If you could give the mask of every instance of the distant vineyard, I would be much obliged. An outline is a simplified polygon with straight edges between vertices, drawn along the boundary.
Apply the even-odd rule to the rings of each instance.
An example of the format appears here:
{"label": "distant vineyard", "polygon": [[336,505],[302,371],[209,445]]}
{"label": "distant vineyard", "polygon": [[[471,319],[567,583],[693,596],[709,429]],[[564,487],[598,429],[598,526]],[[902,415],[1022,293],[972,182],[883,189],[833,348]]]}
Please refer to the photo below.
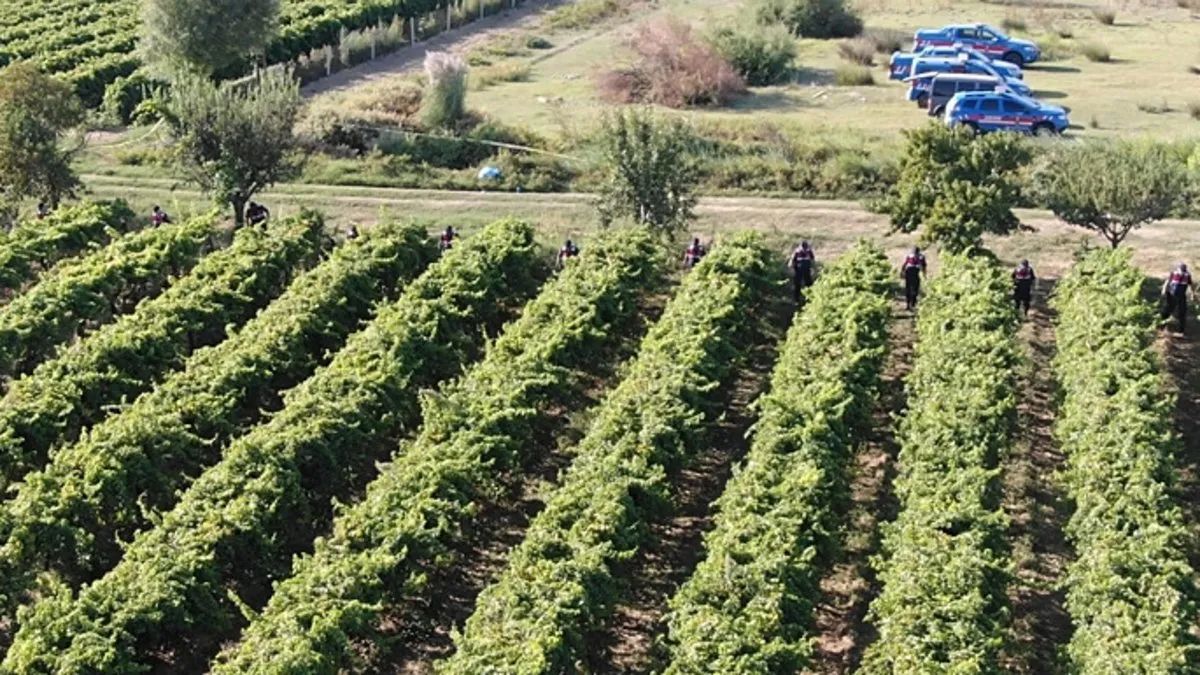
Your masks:
{"label": "distant vineyard", "polygon": [[[139,2],[135,0],[51,0],[31,3],[14,0],[0,0],[0,66],[20,60],[29,60],[47,72],[59,74],[74,86],[85,103],[92,107],[99,105],[107,85],[119,77],[131,75],[140,65],[135,50],[139,27]],[[445,0],[283,0],[280,33],[268,46],[266,56],[269,63],[285,62],[316,48],[336,43],[342,30],[364,29],[397,16],[403,19],[422,16],[446,4]]]}

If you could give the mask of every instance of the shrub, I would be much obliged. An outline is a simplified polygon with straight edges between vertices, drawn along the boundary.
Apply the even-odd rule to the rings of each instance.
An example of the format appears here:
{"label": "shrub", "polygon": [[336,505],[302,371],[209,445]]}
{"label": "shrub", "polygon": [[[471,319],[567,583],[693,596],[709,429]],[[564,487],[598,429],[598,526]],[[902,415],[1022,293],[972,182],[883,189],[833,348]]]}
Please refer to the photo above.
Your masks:
{"label": "shrub", "polygon": [[836,68],[834,80],[838,86],[870,86],[875,84],[874,78],[870,69],[864,66],[852,65],[843,65]]}
{"label": "shrub", "polygon": [[1200,75],[1200,66],[1194,65],[1188,67],[1188,71],[1193,74]]}
{"label": "shrub", "polygon": [[508,62],[493,66],[477,69],[471,77],[471,88],[475,90],[481,90],[496,84],[508,82],[519,82],[528,81],[532,69],[528,63],[520,62]]}
{"label": "shrub", "polygon": [[763,24],[782,24],[794,35],[810,38],[823,39],[855,37],[862,33],[863,25],[859,16],[846,6],[845,0],[757,0],[754,9],[757,20]]}
{"label": "shrub", "polygon": [[874,43],[868,39],[864,38],[856,38],[839,43],[838,48],[838,52],[840,57],[850,62],[864,66],[873,66],[876,49]]}
{"label": "shrub", "polygon": [[1110,26],[1114,25],[1116,17],[1116,11],[1110,8],[1095,8],[1092,12],[1095,19],[1102,24]]}
{"label": "shrub", "polygon": [[1139,111],[1151,114],[1163,114],[1173,111],[1165,100],[1160,103],[1152,103],[1140,102],[1136,105]]}
{"label": "shrub", "polygon": [[1062,39],[1072,39],[1074,36],[1073,28],[1068,24],[1057,24],[1052,29],[1053,33]]}
{"label": "shrub", "polygon": [[1027,31],[1027,23],[1023,18],[1013,14],[1009,14],[1000,22],[1003,29],[1010,32]]}
{"label": "shrub", "polygon": [[534,50],[544,50],[553,48],[553,44],[548,40],[539,36],[530,36],[525,43],[526,48]]}
{"label": "shrub", "polygon": [[904,50],[905,44],[911,39],[910,35],[902,31],[894,29],[871,28],[863,31],[863,37],[871,42],[878,53],[885,54],[890,54]]}
{"label": "shrub", "polygon": [[585,28],[617,15],[622,14],[627,10],[628,2],[623,0],[579,0],[563,6],[553,11],[547,19],[547,25],[552,28],[562,30],[576,30]]}
{"label": "shrub", "polygon": [[105,123],[116,125],[127,125],[133,121],[133,114],[138,105],[143,101],[153,97],[154,90],[162,88],[162,83],[152,80],[141,72],[137,72],[127,77],[119,77],[105,88],[100,110],[101,115]]}
{"label": "shrub", "polygon": [[608,100],[621,103],[644,102],[673,107],[722,105],[745,91],[745,83],[735,70],[707,43],[697,39],[689,26],[673,18],[642,24],[624,44],[638,57],[633,68],[617,70],[602,74],[599,83],[601,95]]}
{"label": "shrub", "polygon": [[426,55],[424,64],[427,82],[423,99],[422,116],[426,124],[431,127],[451,128],[466,115],[465,101],[467,88],[467,66],[460,57],[443,52],[431,52]]}
{"label": "shrub", "polygon": [[696,166],[688,151],[693,135],[678,119],[662,120],[649,111],[634,110],[618,111],[604,119],[601,135],[604,175],[596,203],[601,222],[607,225],[619,218],[626,217],[673,237],[687,226],[697,201],[694,192],[699,177]]}
{"label": "shrub", "polygon": [[1080,51],[1089,61],[1103,63],[1111,62],[1111,54],[1109,50],[1105,45],[1095,42],[1089,42],[1084,44],[1080,47]]}
{"label": "shrub", "polygon": [[768,86],[786,79],[791,72],[796,53],[795,41],[789,33],[781,27],[750,30],[721,27],[710,33],[709,41],[718,54],[751,86]]}
{"label": "shrub", "polygon": [[1041,61],[1045,62],[1060,61],[1068,59],[1075,55],[1078,46],[1071,44],[1067,44],[1064,40],[1056,34],[1052,34],[1044,37],[1039,40],[1039,45],[1041,49]]}

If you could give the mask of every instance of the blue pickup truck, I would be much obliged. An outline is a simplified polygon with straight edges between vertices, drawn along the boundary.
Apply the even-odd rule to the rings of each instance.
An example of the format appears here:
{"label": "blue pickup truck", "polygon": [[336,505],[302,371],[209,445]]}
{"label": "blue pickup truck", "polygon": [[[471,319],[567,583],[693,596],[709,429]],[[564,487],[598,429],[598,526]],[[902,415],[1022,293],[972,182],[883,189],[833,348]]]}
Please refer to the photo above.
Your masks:
{"label": "blue pickup truck", "polygon": [[964,126],[980,133],[999,131],[1010,131],[1038,135],[1055,135],[1064,132],[1071,125],[1065,108],[1045,103],[1009,92],[978,92],[961,92],[954,95],[946,105],[945,121],[950,127]]}
{"label": "blue pickup truck", "polygon": [[916,59],[933,57],[948,58],[955,58],[964,53],[968,61],[989,64],[1003,77],[1017,79],[1023,79],[1023,72],[1020,67],[1002,60],[994,60],[974,49],[957,42],[954,46],[938,47],[926,47],[917,52],[911,53],[898,52],[893,54],[890,61],[889,74],[889,80],[902,80],[912,75],[912,64]]}
{"label": "blue pickup truck", "polygon": [[914,39],[913,53],[928,47],[945,47],[960,44],[974,49],[990,58],[1006,61],[1020,67],[1036,62],[1041,56],[1040,50],[1034,42],[1028,40],[1013,38],[998,29],[986,24],[955,24],[936,29],[925,29],[916,31]]}

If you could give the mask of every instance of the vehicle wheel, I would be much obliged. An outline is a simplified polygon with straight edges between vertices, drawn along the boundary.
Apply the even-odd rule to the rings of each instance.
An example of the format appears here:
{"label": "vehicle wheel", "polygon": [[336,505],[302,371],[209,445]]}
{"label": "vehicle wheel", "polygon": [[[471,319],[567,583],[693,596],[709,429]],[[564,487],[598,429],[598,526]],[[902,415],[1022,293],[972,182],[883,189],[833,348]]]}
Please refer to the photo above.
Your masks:
{"label": "vehicle wheel", "polygon": [[930,116],[935,117],[940,117],[944,115],[945,111],[945,106],[940,106],[931,110]]}
{"label": "vehicle wheel", "polygon": [[1003,55],[1002,60],[1023,68],[1025,64],[1025,61],[1023,57],[1020,53],[1013,51],[1015,52],[1008,52]]}
{"label": "vehicle wheel", "polygon": [[916,104],[918,108],[927,108],[928,102],[928,96],[924,95],[919,95],[916,100]]}
{"label": "vehicle wheel", "polygon": [[972,135],[977,136],[982,133],[978,125],[974,122],[964,122],[963,125],[965,128],[969,130]]}
{"label": "vehicle wheel", "polygon": [[1050,124],[1043,123],[1036,125],[1033,129],[1033,135],[1040,137],[1049,137],[1058,135],[1057,130]]}

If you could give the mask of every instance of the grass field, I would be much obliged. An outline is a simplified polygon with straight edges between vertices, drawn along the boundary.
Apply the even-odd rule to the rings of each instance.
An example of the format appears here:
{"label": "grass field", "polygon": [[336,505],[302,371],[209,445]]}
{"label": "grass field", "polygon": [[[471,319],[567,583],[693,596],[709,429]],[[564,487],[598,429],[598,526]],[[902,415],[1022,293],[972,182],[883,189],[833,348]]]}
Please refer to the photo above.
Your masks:
{"label": "grass field", "polygon": [[[1200,76],[1189,69],[1200,62],[1200,11],[1181,7],[1172,0],[1110,3],[1106,0],[1063,2],[1028,0],[1007,3],[953,2],[946,0],[858,0],[867,28],[891,28],[906,32],[956,22],[988,22],[999,27],[1007,19],[1024,22],[1031,38],[1058,53],[1055,60],[1031,66],[1025,77],[1040,98],[1071,108],[1075,136],[1148,134],[1177,139],[1200,134],[1200,123],[1189,114],[1189,104],[1200,103]],[[905,84],[887,81],[886,56],[878,56],[874,70],[877,85],[868,87],[832,87],[832,73],[842,61],[837,54],[837,41],[799,40],[798,51],[799,72],[795,84],[757,89],[728,110],[686,111],[690,118],[739,123],[768,124],[826,134],[863,136],[867,141],[884,140],[925,120],[921,112],[904,99]],[[676,17],[705,26],[739,20],[743,4],[708,0],[663,0],[652,9],[643,10],[580,39],[555,54],[532,63],[528,81],[499,84],[471,94],[471,105],[493,117],[548,132],[560,131],[564,124],[586,125],[606,107],[595,96],[591,77],[625,56],[621,42],[628,27],[649,17]],[[1092,63],[1078,52],[1087,42],[1107,45],[1113,57],[1110,63]],[[1093,15],[1093,8],[1116,9],[1116,23],[1103,26]],[[1069,40],[1051,32],[1056,29],[1074,34]]]}

